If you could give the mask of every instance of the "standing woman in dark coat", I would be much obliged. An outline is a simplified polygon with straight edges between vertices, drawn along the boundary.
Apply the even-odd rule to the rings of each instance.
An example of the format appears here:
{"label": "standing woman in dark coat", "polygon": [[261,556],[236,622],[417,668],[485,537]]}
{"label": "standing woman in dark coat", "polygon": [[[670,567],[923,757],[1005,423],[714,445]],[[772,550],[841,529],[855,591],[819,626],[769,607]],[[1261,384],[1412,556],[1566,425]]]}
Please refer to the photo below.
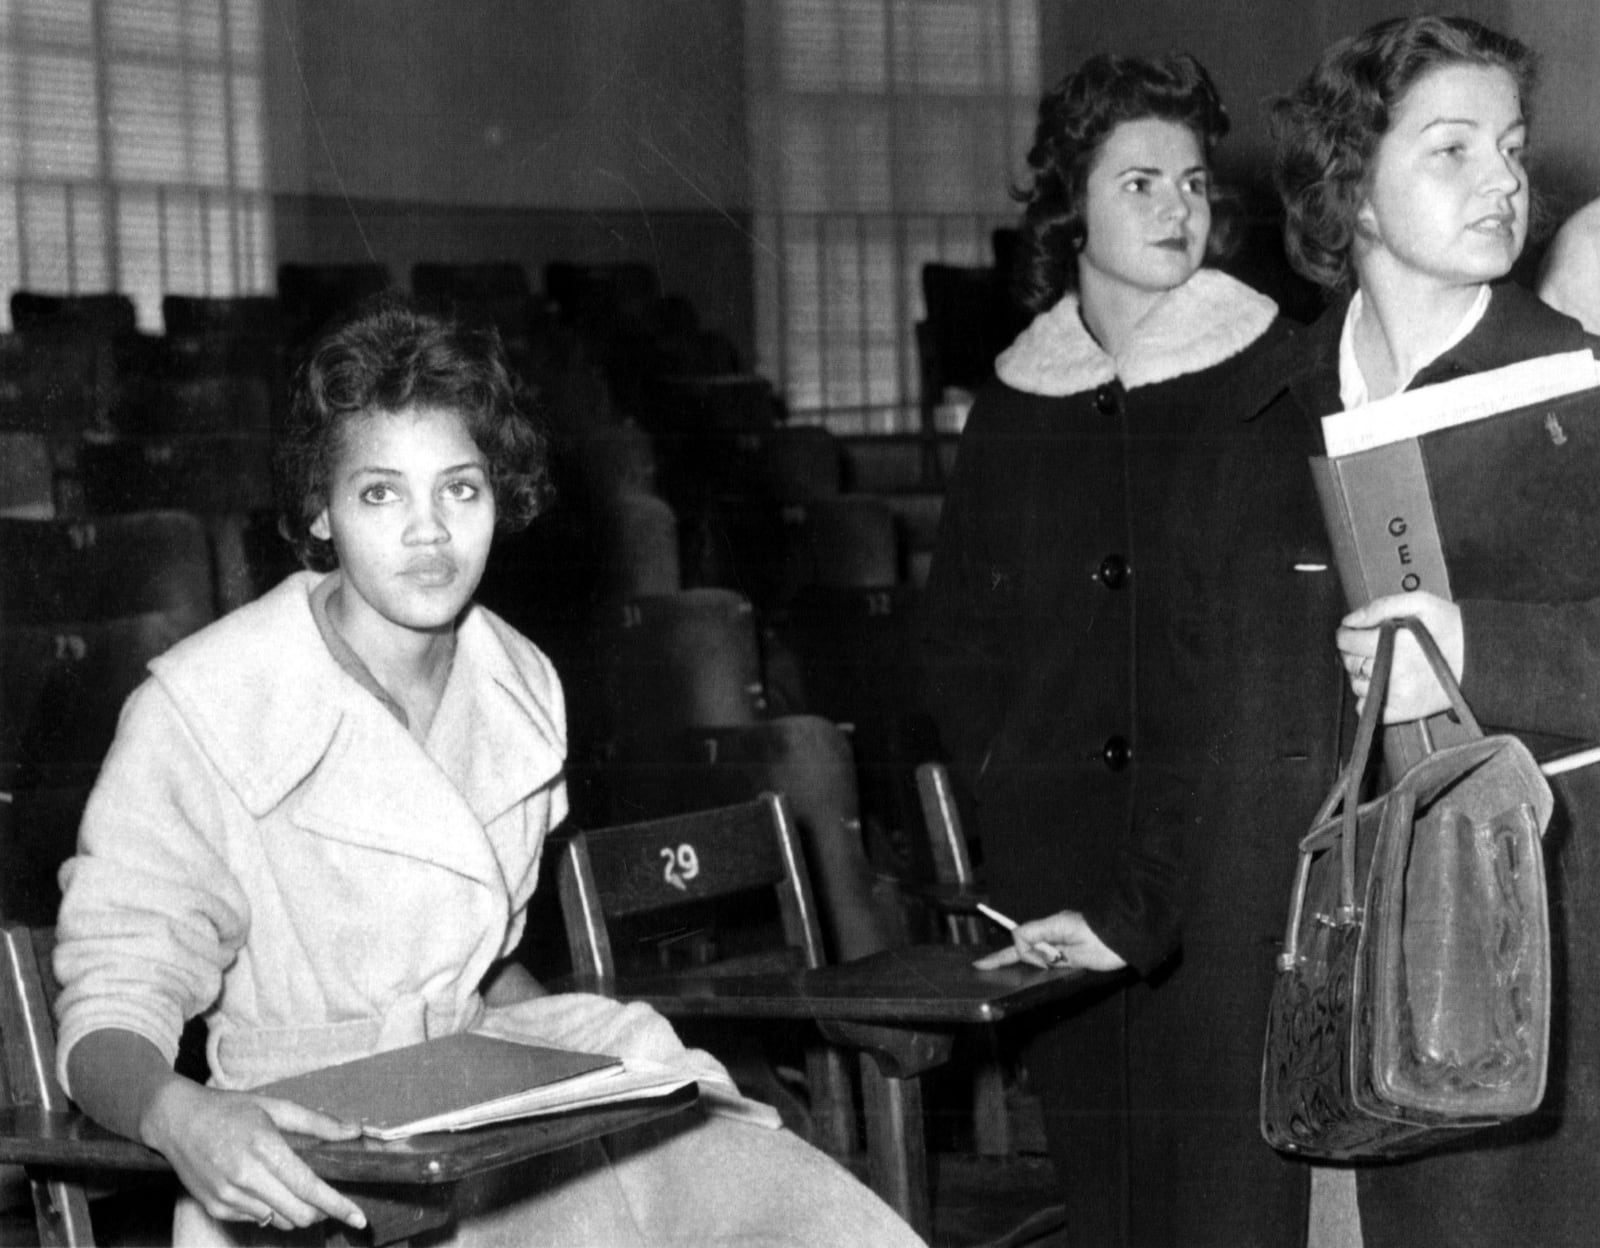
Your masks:
{"label": "standing woman in dark coat", "polygon": [[[979,395],[964,433],[927,588],[923,633],[931,703],[957,772],[972,788],[989,892],[997,906],[1027,921],[1014,944],[990,959],[1152,972],[1171,955],[1176,937],[1176,855],[1170,834],[1137,843],[1130,829],[1141,755],[1137,710],[1160,690],[1136,690],[1137,659],[1144,645],[1136,604],[1155,576],[1164,536],[1157,522],[1178,450],[1203,412],[1230,404],[1234,377],[1278,334],[1274,302],[1204,264],[1212,238],[1210,158],[1229,121],[1210,79],[1194,57],[1174,53],[1159,59],[1098,55],[1063,80],[1041,103],[1023,224],[1021,287],[1036,318],[997,362],[997,380]],[[1124,1242],[1127,1231],[1126,994],[1118,991],[1086,1012],[1046,1023],[1028,1042],[1023,1056],[1040,1103],[1073,1242],[1100,1248]]]}
{"label": "standing woman in dark coat", "polygon": [[[1323,450],[1320,417],[1397,393],[1539,356],[1594,347],[1578,324],[1503,281],[1525,242],[1530,203],[1524,155],[1534,66],[1524,45],[1465,19],[1424,17],[1388,20],[1332,47],[1296,91],[1277,105],[1277,172],[1292,263],[1337,296],[1323,318],[1264,363],[1267,399],[1244,419],[1221,419],[1197,434],[1176,500],[1186,541],[1174,593],[1151,605],[1173,666],[1164,679],[1205,715],[1190,722],[1208,750],[1191,755],[1171,806],[1156,794],[1155,811],[1181,811],[1192,905],[1185,917],[1185,957],[1207,950],[1214,979],[1237,985],[1227,1013],[1197,995],[1182,1018],[1182,1103],[1161,1126],[1176,1139],[1184,1171],[1167,1219],[1174,1243],[1301,1246],[1305,1219],[1291,1215],[1308,1184],[1258,1143],[1254,1159],[1223,1154],[1218,1136],[1238,1137],[1256,1124],[1263,1025],[1299,837],[1335,777],[1341,733],[1365,692],[1380,619],[1415,614],[1433,631],[1486,731],[1515,731],[1542,758],[1600,735],[1600,514],[1577,517],[1554,532],[1529,532],[1481,519],[1499,551],[1527,553],[1490,569],[1457,567],[1455,603],[1425,594],[1394,595],[1347,614],[1306,461]],[[1600,1219],[1600,848],[1600,775],[1592,766],[1554,778],[1558,810],[1546,837],[1558,998],[1549,1089],[1541,1112],[1413,1160],[1360,1168],[1355,1183],[1365,1248],[1592,1245]],[[1391,724],[1434,714],[1448,704],[1415,645],[1403,634],[1384,714]],[[1274,1202],[1278,1218],[1245,1226],[1223,1206],[1244,1196]],[[1355,1242],[1347,1220],[1339,1237],[1314,1215],[1313,1245]],[[1313,1214],[1329,1208],[1337,1181],[1318,1185]],[[1594,443],[1570,438],[1575,455]]]}

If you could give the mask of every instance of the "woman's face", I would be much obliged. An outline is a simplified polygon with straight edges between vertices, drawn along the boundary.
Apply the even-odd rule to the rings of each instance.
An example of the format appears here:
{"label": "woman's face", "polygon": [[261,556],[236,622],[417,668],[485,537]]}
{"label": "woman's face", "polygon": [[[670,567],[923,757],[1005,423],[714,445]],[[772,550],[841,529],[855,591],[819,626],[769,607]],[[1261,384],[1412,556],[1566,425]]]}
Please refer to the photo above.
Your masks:
{"label": "woman's face", "polygon": [[483,574],[493,537],[496,511],[486,458],[454,411],[414,406],[398,412],[376,412],[353,419],[345,427],[330,475],[328,504],[310,526],[314,536],[333,542],[342,574],[341,607],[368,626],[435,632],[450,628],[470,600]]}
{"label": "woman's face", "polygon": [[1530,191],[1523,163],[1526,132],[1517,85],[1510,72],[1498,67],[1458,64],[1437,68],[1413,84],[1394,111],[1392,124],[1379,143],[1370,169],[1365,199],[1359,211],[1355,258],[1359,272],[1372,262],[1447,286],[1474,285],[1504,276],[1518,256],[1526,238]]}
{"label": "woman's face", "polygon": [[1155,294],[1181,286],[1201,266],[1210,230],[1209,174],[1199,140],[1186,125],[1162,119],[1147,118],[1119,123],[1106,138],[1090,169],[1085,192],[1085,241],[1078,258],[1079,290],[1084,298],[1091,299],[1104,287]]}

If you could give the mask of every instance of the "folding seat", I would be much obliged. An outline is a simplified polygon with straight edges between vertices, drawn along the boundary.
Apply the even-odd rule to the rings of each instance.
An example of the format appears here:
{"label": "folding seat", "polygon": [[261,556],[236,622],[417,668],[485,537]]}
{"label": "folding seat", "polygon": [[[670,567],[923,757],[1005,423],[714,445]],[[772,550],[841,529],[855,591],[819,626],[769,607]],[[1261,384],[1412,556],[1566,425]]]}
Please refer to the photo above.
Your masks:
{"label": "folding seat", "polygon": [[762,477],[762,450],[766,439],[781,421],[781,405],[769,379],[755,374],[730,374],[711,377],[656,379],[650,387],[638,419],[656,441],[659,463],[659,490],[684,519],[696,514],[710,499],[726,496],[759,496]]}
{"label": "folding seat", "polygon": [[677,518],[669,505],[657,496],[637,490],[620,490],[606,497],[599,505],[602,539],[601,596],[606,600],[615,602],[674,594],[682,589]]}
{"label": "folding seat", "polygon": [[914,588],[905,584],[875,587],[813,584],[799,588],[780,608],[767,612],[762,623],[766,679],[772,701],[788,709],[824,716],[846,727],[854,744],[867,847],[879,869],[911,879],[926,873],[927,864],[913,784],[914,765],[937,756],[937,734],[923,702],[912,627],[917,596]]}
{"label": "folding seat", "polygon": [[133,300],[124,293],[52,294],[18,290],[9,299],[14,331],[36,344],[48,340],[93,344],[97,354],[95,365],[95,421],[117,425],[137,418],[147,398],[147,389],[158,364],[160,339],[139,330]]}
{"label": "folding seat", "polygon": [[50,294],[17,289],[10,297],[10,306],[13,329],[24,333],[42,330],[70,330],[115,340],[127,338],[137,333],[137,317],[132,299],[125,294],[114,292],[79,294]]}
{"label": "folding seat", "polygon": [[85,502],[91,514],[113,514],[152,510],[179,510],[208,514],[269,509],[273,504],[272,442],[260,433],[231,433],[130,437],[84,443],[79,455],[79,472]]}
{"label": "folding seat", "polygon": [[641,262],[582,263],[557,261],[546,265],[543,276],[545,292],[558,308],[564,318],[587,333],[642,335],[648,327],[652,310],[661,293],[658,275],[652,267]]}
{"label": "folding seat", "polygon": [[899,533],[905,568],[905,578],[918,587],[925,585],[937,539],[938,526],[944,497],[942,493],[929,491],[909,491],[882,495],[882,501],[894,515]]}
{"label": "folding seat", "polygon": [[55,465],[49,439],[40,433],[0,429],[0,516],[18,519],[50,519],[56,515]]}
{"label": "folding seat", "polygon": [[216,338],[226,341],[251,342],[276,342],[282,339],[283,328],[279,298],[273,295],[202,296],[196,295],[166,294],[162,299],[163,322],[167,337],[202,340]]}
{"label": "folding seat", "polygon": [[449,307],[466,316],[482,316],[494,323],[507,343],[525,345],[531,320],[540,308],[521,263],[514,261],[488,262],[423,262],[413,265],[411,272],[411,293],[438,306]]}
{"label": "folding seat", "polygon": [[783,582],[787,596],[810,586],[841,589],[886,589],[902,582],[899,531],[890,504],[875,496],[848,494],[791,504],[783,508],[786,533]]}
{"label": "folding seat", "polygon": [[36,331],[29,333],[0,334],[0,428],[44,434],[57,442],[76,442],[87,430],[108,428],[116,396],[116,362],[110,344],[90,337]]}
{"label": "folding seat", "polygon": [[226,376],[260,377],[267,385],[276,412],[286,395],[287,375],[285,329],[279,301],[274,295],[198,296],[168,294],[163,299],[163,313],[166,330],[161,346],[158,376],[169,381]]}
{"label": "folding seat", "polygon": [[393,284],[389,268],[381,263],[315,263],[287,262],[280,265],[277,273],[278,298],[286,343],[291,352],[305,343],[331,318],[368,296],[388,288]]}
{"label": "folding seat", "polygon": [[123,701],[145,677],[147,661],[214,618],[211,550],[199,518],[179,513],[152,513],[74,521],[0,520],[0,775],[10,799],[5,896],[0,897],[0,914],[47,920],[57,902],[53,870],[72,851],[79,814],[114,732]]}
{"label": "folding seat", "polygon": [[212,374],[162,377],[155,385],[143,425],[127,433],[158,438],[205,437],[227,435],[272,441],[275,404],[271,379],[265,375],[247,372],[223,372]]}
{"label": "folding seat", "polygon": [[40,777],[60,768],[96,767],[111,739],[123,698],[143,679],[145,662],[215,617],[211,548],[203,525],[196,516],[178,513],[147,513],[76,521],[0,521],[0,651],[5,663],[0,691],[0,761],[15,764]]}
{"label": "folding seat", "polygon": [[816,499],[833,497],[841,493],[843,464],[838,440],[825,426],[785,424],[771,430],[764,438],[761,449],[762,481],[765,494],[780,504],[805,503]]}
{"label": "folding seat", "polygon": [[203,517],[211,546],[216,593],[217,612],[219,616],[262,595],[301,566],[288,541],[279,530],[279,515],[274,508],[257,508],[252,510],[212,513]]}
{"label": "folding seat", "polygon": [[603,714],[614,749],[647,749],[687,727],[755,723],[766,710],[754,609],[740,594],[724,589],[698,588],[672,594],[640,597],[609,607],[595,632],[596,658],[602,673]]}
{"label": "folding seat", "polygon": [[652,437],[633,421],[621,421],[572,430],[570,440],[572,459],[588,490],[598,498],[621,491],[654,493],[657,473],[656,451]]}

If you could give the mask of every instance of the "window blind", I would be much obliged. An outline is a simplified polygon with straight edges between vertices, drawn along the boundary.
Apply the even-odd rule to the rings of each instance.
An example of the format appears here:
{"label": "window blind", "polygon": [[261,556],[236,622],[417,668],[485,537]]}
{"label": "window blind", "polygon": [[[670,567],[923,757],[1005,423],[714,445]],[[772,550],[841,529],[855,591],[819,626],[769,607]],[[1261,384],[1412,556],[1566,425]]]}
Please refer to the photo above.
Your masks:
{"label": "window blind", "polygon": [[[142,329],[159,330],[162,294],[230,295],[271,290],[271,206],[266,186],[260,0],[0,0],[0,289],[71,293],[118,290],[133,297]],[[0,306],[0,324],[9,327],[9,308]]]}
{"label": "window blind", "polygon": [[842,432],[914,429],[918,371],[913,327],[923,314],[920,275],[929,260],[974,265],[992,264],[991,231],[1016,224],[1018,210],[1008,190],[1020,178],[1034,125],[1039,89],[1038,0],[746,0],[747,90],[754,162],[758,367],[778,381],[795,416],[821,421]]}

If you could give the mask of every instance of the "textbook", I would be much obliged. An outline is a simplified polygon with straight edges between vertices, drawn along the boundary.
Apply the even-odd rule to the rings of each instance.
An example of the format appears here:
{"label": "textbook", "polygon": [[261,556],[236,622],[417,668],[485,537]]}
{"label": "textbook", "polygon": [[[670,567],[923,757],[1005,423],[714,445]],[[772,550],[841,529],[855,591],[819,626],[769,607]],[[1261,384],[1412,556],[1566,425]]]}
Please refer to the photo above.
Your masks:
{"label": "textbook", "polygon": [[[1600,595],[1600,558],[1571,559],[1572,551],[1586,551],[1600,498],[1600,365],[1587,350],[1540,358],[1396,395],[1358,409],[1322,418],[1327,455],[1312,458],[1312,472],[1346,600],[1354,607],[1388,594],[1424,589],[1447,599],[1479,597],[1548,602],[1578,601]],[[1427,739],[1440,746],[1458,738],[1460,730],[1447,715],[1426,720],[1427,737],[1408,724],[1386,730],[1386,754],[1393,768],[1417,760]]]}
{"label": "textbook", "polygon": [[267,1084],[252,1091],[296,1102],[345,1121],[360,1122],[366,1135],[386,1141],[429,1132],[461,1130],[519,1118],[661,1096],[693,1083],[694,1079],[649,1063],[626,1062],[614,1057],[539,1046],[468,1032],[428,1040]]}

